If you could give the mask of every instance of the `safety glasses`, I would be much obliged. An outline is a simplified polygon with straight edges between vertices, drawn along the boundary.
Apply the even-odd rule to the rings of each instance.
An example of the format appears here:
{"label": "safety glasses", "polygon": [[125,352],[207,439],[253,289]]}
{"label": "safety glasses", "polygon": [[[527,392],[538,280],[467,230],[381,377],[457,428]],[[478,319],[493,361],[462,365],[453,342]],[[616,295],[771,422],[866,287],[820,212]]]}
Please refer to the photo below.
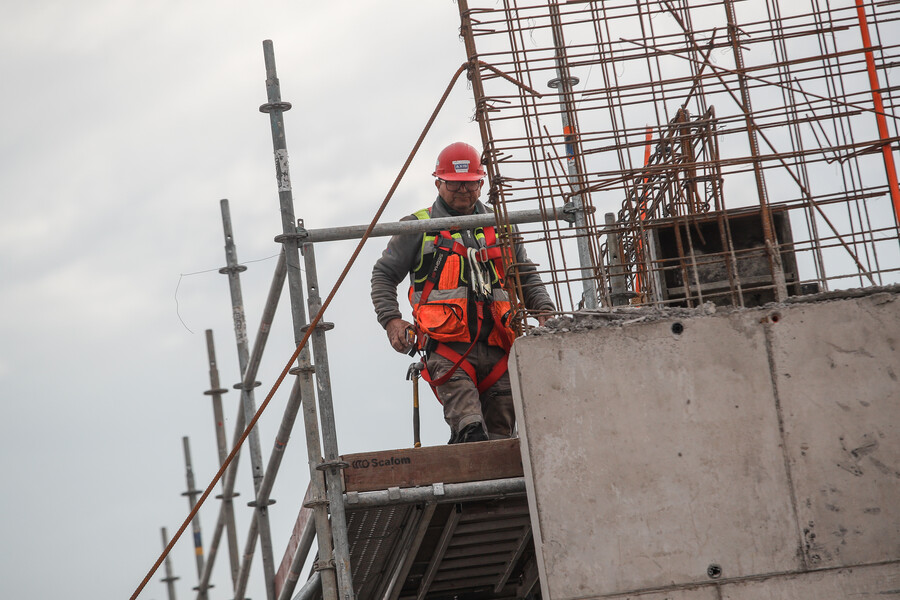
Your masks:
{"label": "safety glasses", "polygon": [[440,181],[444,184],[449,191],[453,192],[458,191],[463,187],[467,190],[472,192],[477,191],[482,184],[484,180],[468,181],[449,181],[441,179]]}

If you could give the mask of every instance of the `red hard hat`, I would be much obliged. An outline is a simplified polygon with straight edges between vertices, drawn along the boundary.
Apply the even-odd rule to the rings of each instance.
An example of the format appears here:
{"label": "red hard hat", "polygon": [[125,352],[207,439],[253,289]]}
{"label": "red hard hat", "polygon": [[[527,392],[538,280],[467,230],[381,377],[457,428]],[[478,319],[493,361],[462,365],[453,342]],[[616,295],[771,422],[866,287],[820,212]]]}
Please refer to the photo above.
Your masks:
{"label": "red hard hat", "polygon": [[435,170],[432,175],[440,179],[448,181],[475,181],[483,178],[486,173],[482,166],[479,152],[472,146],[463,142],[455,142],[443,149],[438,156]]}

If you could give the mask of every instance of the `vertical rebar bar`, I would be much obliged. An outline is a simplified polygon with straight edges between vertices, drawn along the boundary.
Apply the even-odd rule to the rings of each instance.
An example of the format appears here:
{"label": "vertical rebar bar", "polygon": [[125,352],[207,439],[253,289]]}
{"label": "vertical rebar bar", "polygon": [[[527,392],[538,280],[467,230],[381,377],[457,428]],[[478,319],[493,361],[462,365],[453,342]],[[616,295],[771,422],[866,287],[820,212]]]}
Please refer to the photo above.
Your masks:
{"label": "vertical rebar bar", "polygon": [[[475,44],[471,17],[468,6],[467,0],[458,0],[458,10],[460,17],[460,34],[464,42],[468,64],[468,78],[471,84],[475,103],[475,118],[478,124],[484,154],[482,162],[487,172],[491,187],[491,195],[490,202],[494,203],[496,224],[502,227],[507,221],[507,211],[505,195],[499,170],[497,152],[490,126],[487,103]],[[511,236],[505,234],[498,236],[498,241],[503,249],[501,256],[504,272],[508,274],[505,285],[511,300],[515,306],[523,297],[521,280],[518,268],[513,266],[515,253]],[[522,322],[517,320],[513,327],[521,334]]]}
{"label": "vertical rebar bar", "polygon": [[[308,345],[299,353],[297,372],[305,424],[311,485],[314,491],[312,503],[315,513],[319,560],[316,567],[321,573],[324,600],[337,600],[339,592],[344,600],[354,597],[349,567],[349,556],[337,556],[334,535],[346,537],[346,523],[336,519],[328,520],[325,478],[319,466],[323,463],[318,428],[318,418]],[[283,233],[296,233],[296,227],[283,115],[290,105],[282,101],[272,42],[266,39],[263,43],[266,76],[267,103],[259,109],[269,114],[271,129]],[[304,337],[303,327],[307,324],[300,271],[298,242],[285,238],[283,245],[288,272],[288,281],[295,343],[299,343]]]}
{"label": "vertical rebar bar", "polygon": [[[247,268],[238,262],[229,208],[227,198],[220,201],[225,242],[226,266],[218,271],[228,275],[233,314],[233,318],[242,382],[237,386],[241,391],[241,402],[246,422],[250,422],[256,411],[253,389],[257,383],[243,381],[244,375],[248,372],[249,354],[245,315],[239,274]],[[261,550],[263,563],[264,577],[268,600],[274,600],[274,563],[268,512],[268,505],[275,502],[270,500],[261,503],[255,500],[249,504],[254,507],[255,517],[258,523]],[[263,478],[262,455],[258,428],[254,427],[248,438],[254,488],[257,495]]]}
{"label": "vertical rebar bar", "polygon": [[[224,462],[228,454],[227,437],[224,426],[224,416],[222,402],[222,394],[227,393],[227,389],[221,387],[218,371],[212,330],[207,329],[205,333],[208,355],[210,387],[204,394],[210,396],[212,400],[217,447],[220,467]],[[233,503],[233,493],[226,490],[226,482],[223,477],[222,486],[222,508],[227,534],[233,589],[236,583],[239,567],[239,559],[236,528]],[[209,551],[211,561],[213,553],[217,552],[220,534],[213,538]]]}
{"label": "vertical rebar bar", "polygon": [[739,38],[739,29],[735,15],[733,0],[722,0],[727,16],[729,38],[732,48],[741,96],[741,108],[743,112],[751,155],[751,160],[756,181],[764,239],[774,285],[775,301],[783,301],[787,296],[786,283],[780,255],[780,249],[774,231],[765,180],[760,155],[755,123],[752,114],[752,108],[741,46]]}
{"label": "vertical rebar bar", "polygon": [[634,296],[627,291],[625,268],[622,263],[620,240],[620,236],[614,213],[605,213],[604,217],[607,231],[607,248],[609,256],[609,278],[611,290],[610,296],[613,306],[620,306],[627,305],[629,297]]}
{"label": "vertical rebar bar", "polygon": [[[164,564],[165,576],[161,581],[166,583],[167,588],[168,600],[176,600],[176,594],[174,582],[180,578],[173,575],[170,557],[166,556]],[[161,528],[162,543],[164,549],[168,546],[169,541],[166,527]]]}
{"label": "vertical rebar bar", "polygon": [[[202,493],[195,486],[189,442],[189,438],[185,436],[182,438],[185,462],[187,489],[182,495],[187,497],[189,501],[189,510],[193,510],[197,497]],[[198,579],[202,578],[204,568],[204,558],[200,520],[198,513],[191,522],[192,528]],[[198,582],[199,599],[204,600],[207,596],[205,587],[201,587]]]}

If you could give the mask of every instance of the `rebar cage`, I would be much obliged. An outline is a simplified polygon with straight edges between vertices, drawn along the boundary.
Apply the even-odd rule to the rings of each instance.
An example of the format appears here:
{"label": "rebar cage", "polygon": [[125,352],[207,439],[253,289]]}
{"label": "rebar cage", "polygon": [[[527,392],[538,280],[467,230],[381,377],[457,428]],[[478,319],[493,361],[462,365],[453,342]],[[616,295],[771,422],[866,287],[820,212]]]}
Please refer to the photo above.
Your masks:
{"label": "rebar cage", "polygon": [[900,195],[891,147],[898,141],[895,88],[900,7],[894,2],[805,0],[650,0],[461,2],[462,33],[472,66],[469,72],[491,180],[490,199],[499,207],[500,221],[512,210],[564,208],[572,223],[546,218],[540,227],[522,228],[518,236],[554,293],[560,311],[628,304],[690,306],[709,301],[740,306],[756,305],[795,294],[896,283],[900,269]]}

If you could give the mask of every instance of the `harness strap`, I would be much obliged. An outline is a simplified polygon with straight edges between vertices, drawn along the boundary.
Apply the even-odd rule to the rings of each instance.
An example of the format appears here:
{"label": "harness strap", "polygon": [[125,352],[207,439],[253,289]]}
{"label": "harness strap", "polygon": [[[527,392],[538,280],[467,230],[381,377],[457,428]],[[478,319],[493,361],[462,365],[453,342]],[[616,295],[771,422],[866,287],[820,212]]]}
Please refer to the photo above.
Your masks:
{"label": "harness strap", "polygon": [[466,358],[478,340],[483,319],[483,302],[476,302],[478,325],[475,339],[465,352],[460,354],[442,342],[438,343],[434,352],[450,361],[454,361],[453,366],[444,374],[438,378],[433,379],[428,371],[427,361],[421,374],[423,379],[428,382],[439,402],[442,402],[435,389],[448,381],[458,368],[462,368],[476,386],[479,393],[483,393],[499,380],[508,369],[508,354],[504,353],[503,357],[497,362],[487,376],[479,383],[474,366]]}
{"label": "harness strap", "polygon": [[[496,236],[494,227],[483,227],[484,235],[484,242],[486,247],[480,248],[475,250],[477,257],[480,262],[495,261],[501,258],[502,254],[502,249],[496,245]],[[440,237],[434,242],[435,248],[443,248],[465,257],[467,255],[469,248],[465,246],[454,238],[448,231],[440,231],[436,237]]]}
{"label": "harness strap", "polygon": [[[506,354],[497,362],[487,376],[479,383],[474,366],[467,358],[479,338],[484,316],[484,301],[476,301],[477,329],[470,346],[461,354],[453,350],[443,342],[439,342],[433,352],[455,363],[451,368],[439,378],[433,379],[428,371],[427,363],[421,373],[422,378],[428,383],[439,402],[442,402],[435,389],[446,383],[460,367],[477,386],[479,393],[483,393],[499,380],[508,369],[508,355]],[[419,306],[424,305],[438,281],[446,260],[451,252],[471,259],[470,249],[454,239],[448,231],[440,231],[434,244],[436,258],[420,294]],[[486,247],[475,250],[471,249],[480,262],[493,261],[498,273],[502,273],[502,250],[496,243],[495,227],[486,227],[484,230]]]}
{"label": "harness strap", "polygon": [[419,305],[422,305],[426,303],[431,292],[437,284],[439,280],[446,261],[449,256],[449,252],[446,247],[435,246],[435,259],[433,263],[431,271],[427,277],[420,296]]}
{"label": "harness strap", "polygon": [[454,365],[447,373],[436,380],[431,379],[426,367],[422,372],[422,377],[431,387],[439,402],[441,401],[436,391],[437,387],[444,384],[458,368],[462,368],[476,386],[479,393],[483,393],[498,381],[508,370],[508,354],[504,354],[484,379],[479,382],[474,367],[471,362],[466,359],[474,344],[467,349],[465,353],[459,354],[443,343],[439,343],[434,352],[449,360],[454,361]]}
{"label": "harness strap", "polygon": [[485,243],[487,247],[481,250],[485,253],[486,259],[491,259],[494,263],[496,272],[503,281],[504,275],[502,261],[502,248],[497,244],[495,227],[489,227],[484,229],[484,235]]}
{"label": "harness strap", "polygon": [[[456,361],[449,371],[437,379],[432,381],[430,374],[426,377],[427,369],[423,370],[423,378],[434,388],[447,382],[453,374],[463,363],[465,358],[470,352],[479,339],[483,318],[483,302],[476,302],[477,326],[477,330],[472,342],[465,352],[461,355],[453,351],[442,342],[438,342],[438,348],[442,347],[448,352],[455,356],[452,358],[446,357],[450,360]],[[475,381],[474,372],[470,363],[465,362],[469,369],[472,369],[471,375],[474,382]],[[441,353],[442,357],[445,354]]]}
{"label": "harness strap", "polygon": [[461,243],[452,237],[452,235],[447,231],[439,231],[441,239],[434,241],[435,249],[439,248],[446,249],[462,256],[466,256],[467,248]]}

